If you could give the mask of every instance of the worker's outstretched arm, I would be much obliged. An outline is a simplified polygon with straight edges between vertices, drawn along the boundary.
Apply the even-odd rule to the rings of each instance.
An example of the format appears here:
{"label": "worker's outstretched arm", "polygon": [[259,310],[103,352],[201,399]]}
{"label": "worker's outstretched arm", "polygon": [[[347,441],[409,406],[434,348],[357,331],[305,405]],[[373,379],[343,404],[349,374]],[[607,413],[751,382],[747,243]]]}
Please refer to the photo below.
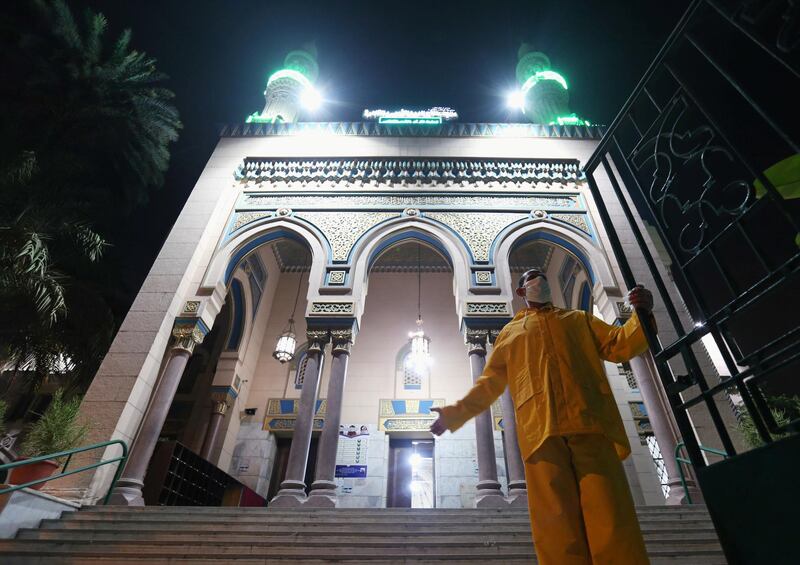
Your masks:
{"label": "worker's outstretched arm", "polygon": [[[625,362],[649,349],[637,310],[644,311],[649,315],[652,309],[652,294],[645,288],[637,286],[628,293],[630,304],[634,307],[634,313],[628,321],[622,326],[613,326],[587,313],[587,322],[594,337],[600,357],[605,360],[613,362]],[[652,318],[644,323],[653,323]]]}
{"label": "worker's outstretched arm", "polygon": [[438,418],[431,427],[431,432],[440,436],[446,430],[454,431],[461,427],[465,422],[489,408],[494,401],[503,393],[507,385],[506,362],[506,351],[502,344],[502,339],[498,338],[495,344],[494,349],[487,362],[482,375],[464,398],[453,405],[437,408],[432,408],[431,411],[439,414]]}

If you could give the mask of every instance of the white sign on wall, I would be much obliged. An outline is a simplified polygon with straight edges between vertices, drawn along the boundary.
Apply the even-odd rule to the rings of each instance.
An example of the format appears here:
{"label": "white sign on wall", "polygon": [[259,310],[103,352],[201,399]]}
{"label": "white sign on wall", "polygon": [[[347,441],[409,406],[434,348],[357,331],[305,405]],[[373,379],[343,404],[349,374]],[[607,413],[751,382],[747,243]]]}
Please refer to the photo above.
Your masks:
{"label": "white sign on wall", "polygon": [[369,433],[367,425],[340,425],[335,470],[335,478],[367,478],[367,464]]}

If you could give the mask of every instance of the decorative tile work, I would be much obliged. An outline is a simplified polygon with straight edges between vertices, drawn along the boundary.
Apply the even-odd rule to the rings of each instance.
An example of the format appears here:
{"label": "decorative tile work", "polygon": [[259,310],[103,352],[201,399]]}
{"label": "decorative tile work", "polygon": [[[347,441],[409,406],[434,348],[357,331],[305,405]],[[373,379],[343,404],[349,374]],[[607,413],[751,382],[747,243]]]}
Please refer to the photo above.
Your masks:
{"label": "decorative tile work", "polygon": [[[267,402],[267,407],[263,429],[273,431],[282,431],[293,430],[299,405],[299,399],[271,398]],[[313,427],[316,431],[323,427],[327,409],[327,403],[325,399],[317,399]]]}
{"label": "decorative tile work", "polygon": [[490,316],[501,314],[508,315],[508,308],[505,302],[482,303],[474,302],[467,302],[466,315],[492,315]]}
{"label": "decorative tile work", "polygon": [[373,122],[297,122],[293,123],[259,123],[231,124],[223,126],[220,130],[220,137],[251,137],[293,135],[301,133],[318,133],[330,135],[355,136],[430,137],[489,137],[513,135],[515,137],[547,137],[581,139],[601,139],[606,127],[597,125],[589,126],[493,123],[445,123],[436,126],[426,125],[390,125]]}
{"label": "decorative tile work", "polygon": [[267,218],[273,216],[272,212],[237,212],[234,221],[228,233],[234,232],[244,226],[260,219]]}
{"label": "decorative tile work", "polygon": [[352,315],[354,312],[354,304],[351,302],[313,302],[310,313],[313,315]]}
{"label": "decorative tile work", "polygon": [[492,285],[492,275],[491,271],[475,271],[475,276],[476,284],[481,285]]}
{"label": "decorative tile work", "polygon": [[431,407],[441,407],[445,405],[445,399],[380,399],[379,404],[379,431],[427,431],[437,416],[429,411]]}
{"label": "decorative tile work", "polygon": [[331,247],[333,261],[346,261],[351,249],[358,238],[371,228],[380,223],[391,218],[398,217],[399,213],[387,212],[355,212],[347,214],[347,221],[343,221],[341,212],[298,212],[295,216],[303,219],[315,225],[325,236]]}
{"label": "decorative tile work", "polygon": [[631,316],[633,313],[633,308],[628,304],[624,301],[616,301],[615,303],[619,312],[620,317],[626,318]]}
{"label": "decorative tile work", "polygon": [[200,301],[187,301],[184,306],[183,312],[186,313],[196,313],[198,310],[200,305]]}
{"label": "decorative tile work", "polygon": [[576,227],[580,230],[589,235],[591,235],[591,231],[588,224],[587,218],[585,214],[566,214],[554,213],[550,214],[550,218],[566,222]]}
{"label": "decorative tile work", "polygon": [[502,403],[500,397],[492,404],[491,409],[492,417],[494,426],[494,430],[498,431],[502,431],[504,429],[503,422],[503,416]]}
{"label": "decorative tile work", "polygon": [[453,229],[467,244],[471,251],[475,261],[488,261],[490,248],[492,244],[501,231],[514,222],[528,218],[528,214],[502,213],[484,213],[430,212],[425,214],[425,217],[444,223]]}
{"label": "decorative tile work", "polygon": [[328,285],[344,285],[346,277],[346,271],[340,270],[335,271],[330,271],[328,274]]}

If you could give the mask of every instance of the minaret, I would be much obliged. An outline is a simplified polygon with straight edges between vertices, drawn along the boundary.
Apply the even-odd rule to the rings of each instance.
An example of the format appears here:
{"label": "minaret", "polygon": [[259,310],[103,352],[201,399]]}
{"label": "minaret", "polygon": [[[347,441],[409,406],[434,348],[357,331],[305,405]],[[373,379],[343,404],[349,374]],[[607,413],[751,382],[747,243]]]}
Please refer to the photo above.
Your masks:
{"label": "minaret", "polygon": [[274,123],[278,122],[289,123],[297,121],[298,114],[304,102],[312,100],[304,100],[320,96],[313,87],[318,76],[317,49],[312,45],[307,45],[302,49],[289,52],[285,58],[283,67],[269,76],[264,94],[266,103],[262,113],[255,113],[247,118],[247,122],[257,122]]}
{"label": "minaret", "polygon": [[520,91],[524,99],[523,112],[531,122],[539,124],[550,124],[559,123],[566,118],[574,118],[570,115],[568,103],[569,98],[567,83],[561,75],[551,69],[550,60],[544,53],[533,51],[528,44],[524,44],[519,49],[516,70],[516,77],[520,87]]}

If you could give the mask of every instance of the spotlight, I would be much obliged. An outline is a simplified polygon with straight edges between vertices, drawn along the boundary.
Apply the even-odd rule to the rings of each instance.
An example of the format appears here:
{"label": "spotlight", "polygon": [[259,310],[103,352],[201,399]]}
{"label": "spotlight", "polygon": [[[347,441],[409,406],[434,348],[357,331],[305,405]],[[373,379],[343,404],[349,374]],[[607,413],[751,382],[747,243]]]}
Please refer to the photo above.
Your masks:
{"label": "spotlight", "polygon": [[302,92],[300,98],[300,102],[305,109],[312,112],[318,109],[322,103],[322,97],[321,93],[309,85]]}
{"label": "spotlight", "polygon": [[507,103],[508,107],[514,109],[519,110],[523,108],[525,101],[525,97],[523,92],[519,90],[511,91],[507,96]]}

